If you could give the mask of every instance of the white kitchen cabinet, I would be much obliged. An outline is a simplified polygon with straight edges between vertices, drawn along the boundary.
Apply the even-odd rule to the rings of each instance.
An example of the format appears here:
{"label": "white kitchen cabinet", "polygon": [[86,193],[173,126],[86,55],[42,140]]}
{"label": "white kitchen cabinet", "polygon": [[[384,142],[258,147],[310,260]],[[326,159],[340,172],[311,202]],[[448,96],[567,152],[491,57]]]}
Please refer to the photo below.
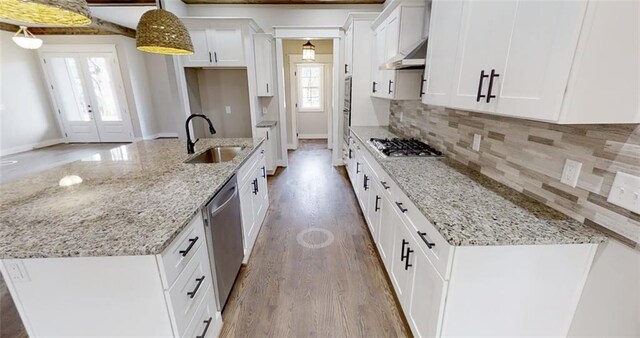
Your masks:
{"label": "white kitchen cabinet", "polygon": [[273,36],[270,34],[254,34],[254,49],[255,53],[256,75],[257,92],[259,97],[272,97],[274,90],[274,69],[273,46]]}
{"label": "white kitchen cabinet", "polygon": [[397,55],[399,52],[400,24],[400,16],[402,9],[400,6],[393,11],[383,24],[385,27],[385,38],[384,59],[379,61],[383,63]]}
{"label": "white kitchen cabinet", "polygon": [[403,222],[401,221],[394,225],[394,247],[391,260],[391,279],[395,289],[398,298],[403,308],[407,308],[407,304],[410,300],[409,293],[410,285],[409,283],[413,273],[412,264],[418,246],[415,242],[411,233]]}
{"label": "white kitchen cabinet", "polygon": [[370,181],[369,186],[370,191],[367,202],[368,206],[367,214],[365,216],[367,219],[372,236],[376,242],[379,234],[379,230],[381,215],[382,201],[382,195],[381,188],[377,180],[372,177]]}
{"label": "white kitchen cabinet", "polygon": [[386,56],[385,33],[386,25],[380,25],[374,30],[373,37],[373,42],[374,46],[371,54],[372,60],[371,78],[372,78],[371,94],[372,96],[384,98],[386,96],[384,88],[387,82],[389,71],[385,70],[380,70],[379,67],[384,61]]}
{"label": "white kitchen cabinet", "polygon": [[463,1],[432,1],[429,32],[430,32],[425,66],[423,90],[422,102],[425,104],[440,105],[448,105],[451,93],[455,63],[455,56],[457,52],[459,31],[462,15]]}
{"label": "white kitchen cabinet", "polygon": [[277,134],[276,131],[276,125],[265,127],[260,127],[256,128],[257,133],[257,137],[263,137],[265,140],[263,146],[264,155],[265,159],[266,170],[269,175],[274,175],[276,168],[277,146],[277,141],[275,138]]}
{"label": "white kitchen cabinet", "polygon": [[[640,56],[639,39],[640,3],[619,1],[467,1],[457,2],[434,0],[426,65],[424,103],[506,116],[558,123],[640,123],[640,99],[637,94],[640,89]],[[451,71],[451,59],[457,60]]]}
{"label": "white kitchen cabinet", "polygon": [[346,76],[352,75],[353,69],[353,53],[354,35],[353,37],[354,31],[354,24],[352,23],[346,30],[344,36],[345,59],[344,72]]}
{"label": "white kitchen cabinet", "polygon": [[244,45],[242,29],[240,26],[228,26],[220,24],[198,22],[192,23],[187,20],[186,25],[191,37],[194,48],[194,54],[190,55],[184,56],[183,63],[184,67],[245,67]]}
{"label": "white kitchen cabinet", "polygon": [[243,232],[244,255],[243,264],[247,263],[259,232],[265,218],[269,205],[266,169],[264,147],[263,143],[239,170],[237,176],[239,189]]}
{"label": "white kitchen cabinet", "polygon": [[394,209],[395,205],[385,196],[381,201],[381,209],[380,232],[377,243],[378,250],[387,270],[390,271],[392,264],[394,249],[395,227],[402,222]]}

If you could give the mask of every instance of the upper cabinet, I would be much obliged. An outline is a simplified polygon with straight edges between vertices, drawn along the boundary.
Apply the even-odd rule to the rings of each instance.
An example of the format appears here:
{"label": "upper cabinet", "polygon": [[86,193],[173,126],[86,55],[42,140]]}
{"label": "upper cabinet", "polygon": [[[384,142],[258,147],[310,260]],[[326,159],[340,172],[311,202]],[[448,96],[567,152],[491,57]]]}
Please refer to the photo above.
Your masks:
{"label": "upper cabinet", "polygon": [[274,97],[274,69],[273,46],[273,38],[271,34],[254,34],[254,47],[255,53],[256,75],[257,92],[259,97]]}
{"label": "upper cabinet", "polygon": [[186,22],[191,37],[194,49],[194,54],[185,56],[183,63],[185,67],[246,67],[243,33],[241,25],[235,26],[211,23],[192,23]]}
{"label": "upper cabinet", "polygon": [[344,37],[345,59],[344,72],[347,76],[352,75],[353,71],[353,59],[354,61],[353,52],[353,43],[354,25],[352,24],[346,29]]}
{"label": "upper cabinet", "polygon": [[400,100],[419,99],[422,76],[422,71],[410,70],[390,70],[380,69],[387,61],[395,57],[401,52],[414,45],[424,38],[425,2],[412,0],[396,0],[380,14],[372,26],[374,33],[374,47],[370,57],[372,61],[370,94],[375,97]]}
{"label": "upper cabinet", "polygon": [[[529,119],[560,123],[627,123],[640,122],[638,99],[639,58],[638,2],[562,1],[452,1],[433,0],[429,42],[427,53],[423,103]],[[590,107],[595,104],[600,109],[597,113]],[[622,108],[609,111],[612,104]],[[628,91],[630,95],[622,96],[617,93]],[[610,95],[602,95],[603,86]],[[587,65],[581,64],[581,60],[588,60]],[[615,76],[610,75],[609,69],[613,69]]]}

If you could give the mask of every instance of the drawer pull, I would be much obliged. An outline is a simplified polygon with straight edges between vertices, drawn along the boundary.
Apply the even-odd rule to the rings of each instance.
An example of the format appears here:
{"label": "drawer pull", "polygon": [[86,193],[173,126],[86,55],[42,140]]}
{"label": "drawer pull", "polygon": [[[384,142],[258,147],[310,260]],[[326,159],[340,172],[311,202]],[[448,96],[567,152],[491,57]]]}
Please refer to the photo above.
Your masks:
{"label": "drawer pull", "polygon": [[266,178],[266,168],[265,166],[261,166],[263,167],[261,168],[263,173],[262,176],[264,178]]}
{"label": "drawer pull", "polygon": [[200,277],[202,278],[198,278],[196,279],[197,283],[195,287],[191,292],[187,292],[187,294],[192,300],[201,286],[205,278],[205,276]]}
{"label": "drawer pull", "polygon": [[477,96],[476,97],[476,101],[479,102],[483,98],[487,96],[485,95],[483,95],[482,92],[483,83],[484,79],[489,77],[489,75],[486,75],[484,70],[482,70],[480,74]]}
{"label": "drawer pull", "polygon": [[376,194],[375,201],[375,206],[374,211],[377,212],[379,211],[377,210],[380,210],[379,202],[381,198],[377,195]]}
{"label": "drawer pull", "polygon": [[398,207],[402,213],[405,213],[409,210],[403,207],[403,203],[397,202],[394,203],[398,206]]}
{"label": "drawer pull", "polygon": [[356,162],[356,173],[357,175],[360,171],[359,166],[360,168],[360,163],[358,162]]}
{"label": "drawer pull", "polygon": [[189,239],[190,245],[184,250],[179,251],[180,254],[184,257],[188,254],[198,240],[199,238],[197,235],[195,238]]}
{"label": "drawer pull", "polygon": [[207,332],[212,321],[212,317],[209,317],[209,319],[202,322],[206,324],[204,329],[201,335],[196,336],[196,338],[204,338]]}
{"label": "drawer pull", "polygon": [[401,261],[404,261],[405,257],[404,251],[405,253],[405,246],[410,243],[404,239],[402,240],[401,257]]}
{"label": "drawer pull", "polygon": [[435,245],[435,243],[430,243],[426,237],[426,232],[422,232],[418,231],[417,233],[418,233],[421,239],[422,239],[429,249],[432,249]]}
{"label": "drawer pull", "polygon": [[407,253],[405,257],[406,258],[405,265],[405,270],[408,270],[409,267],[412,267],[412,264],[409,263],[410,261],[409,257],[411,253],[415,252],[414,251],[408,247],[407,249]]}
{"label": "drawer pull", "polygon": [[382,187],[386,190],[390,189],[390,186],[387,185],[387,182],[383,181],[381,181],[381,183]]}

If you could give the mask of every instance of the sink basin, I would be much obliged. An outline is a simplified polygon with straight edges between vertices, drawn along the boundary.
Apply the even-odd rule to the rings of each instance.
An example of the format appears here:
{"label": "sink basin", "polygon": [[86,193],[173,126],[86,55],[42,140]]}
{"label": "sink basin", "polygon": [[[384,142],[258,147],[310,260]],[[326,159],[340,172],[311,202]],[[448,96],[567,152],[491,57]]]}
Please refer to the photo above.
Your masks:
{"label": "sink basin", "polygon": [[210,148],[196,156],[186,161],[185,163],[216,163],[227,162],[233,160],[242,149],[242,147],[236,146],[219,146]]}

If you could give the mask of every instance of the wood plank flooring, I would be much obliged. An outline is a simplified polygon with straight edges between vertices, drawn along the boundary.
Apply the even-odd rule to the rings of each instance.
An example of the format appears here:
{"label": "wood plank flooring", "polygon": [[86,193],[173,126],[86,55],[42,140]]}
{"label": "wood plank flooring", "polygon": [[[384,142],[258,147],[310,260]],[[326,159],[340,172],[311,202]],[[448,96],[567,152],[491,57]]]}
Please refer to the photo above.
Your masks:
{"label": "wood plank flooring", "polygon": [[[331,152],[326,149],[326,142],[314,141],[302,141],[298,150],[290,152],[289,167],[269,178],[270,207],[247,267],[242,269],[223,314],[222,337],[394,337],[410,335],[396,304],[390,285],[376,253],[344,168],[331,166]],[[334,242],[327,247],[312,249],[299,244],[297,237],[300,232],[312,228],[329,230],[334,236]],[[312,231],[302,237],[303,241],[315,246],[325,242],[329,236],[319,231]]]}

